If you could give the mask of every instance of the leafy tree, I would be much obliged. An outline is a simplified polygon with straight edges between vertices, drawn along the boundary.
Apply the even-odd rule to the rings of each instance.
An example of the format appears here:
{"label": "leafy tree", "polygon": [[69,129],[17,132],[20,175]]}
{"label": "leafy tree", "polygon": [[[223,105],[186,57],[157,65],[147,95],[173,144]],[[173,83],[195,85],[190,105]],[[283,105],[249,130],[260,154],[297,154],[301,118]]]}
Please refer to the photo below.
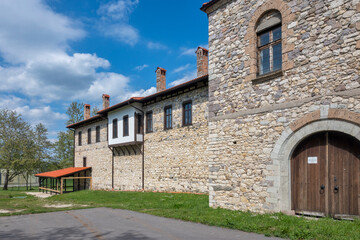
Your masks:
{"label": "leafy tree", "polygon": [[84,117],[83,112],[84,104],[82,103],[74,102],[73,101],[67,109],[66,113],[69,117],[68,121],[64,124],[68,125],[81,121]]}
{"label": "leafy tree", "polygon": [[[53,157],[52,168],[58,169],[61,168],[65,168],[73,166],[74,140],[74,130],[68,130],[66,131],[58,133],[58,138],[54,145],[54,152]],[[78,122],[83,120],[83,112],[84,104],[76,102],[72,102],[67,109],[66,113],[69,117],[65,124],[68,125]]]}
{"label": "leafy tree", "polygon": [[7,190],[9,182],[13,180],[16,176],[24,172],[24,165],[32,156],[33,147],[32,136],[33,132],[29,124],[24,121],[19,114],[14,111],[3,109],[0,112],[0,168],[5,170],[5,175],[4,190]]}
{"label": "leafy tree", "polygon": [[74,146],[73,148],[74,140],[74,132],[69,130],[67,131],[58,133],[58,140],[55,142],[54,147],[54,153],[53,157],[54,159],[53,164],[53,168],[57,169],[70,167],[73,166],[73,157]]}
{"label": "leafy tree", "polygon": [[31,136],[32,140],[29,144],[28,149],[29,147],[29,156],[27,160],[23,162],[23,170],[22,174],[26,181],[26,187],[28,188],[29,177],[33,175],[37,171],[41,169],[44,164],[45,166],[50,157],[50,149],[52,146],[51,142],[47,139],[47,129],[43,124],[39,123],[39,124],[35,126],[35,130],[33,131]]}
{"label": "leafy tree", "polygon": [[92,109],[91,114],[91,116],[96,116],[98,111],[100,111],[100,109],[96,106]]}

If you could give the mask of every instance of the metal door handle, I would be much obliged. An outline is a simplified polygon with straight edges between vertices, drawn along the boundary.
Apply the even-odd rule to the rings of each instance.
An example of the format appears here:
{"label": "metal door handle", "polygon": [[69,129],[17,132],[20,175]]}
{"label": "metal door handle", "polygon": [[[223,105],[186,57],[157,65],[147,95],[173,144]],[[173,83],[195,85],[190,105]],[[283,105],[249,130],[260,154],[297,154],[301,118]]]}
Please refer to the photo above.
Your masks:
{"label": "metal door handle", "polygon": [[323,194],[325,189],[325,185],[323,183],[320,187],[320,194]]}

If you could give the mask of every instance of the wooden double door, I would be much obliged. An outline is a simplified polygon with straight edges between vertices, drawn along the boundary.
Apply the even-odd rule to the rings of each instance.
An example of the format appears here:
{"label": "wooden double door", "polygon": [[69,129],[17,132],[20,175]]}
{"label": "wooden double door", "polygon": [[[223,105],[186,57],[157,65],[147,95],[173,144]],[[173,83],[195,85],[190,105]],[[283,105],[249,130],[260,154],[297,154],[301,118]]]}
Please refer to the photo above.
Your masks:
{"label": "wooden double door", "polygon": [[320,216],[330,216],[338,218],[346,218],[360,215],[360,183],[359,179],[360,171],[360,142],[355,138],[345,134],[337,132],[322,132],[313,135],[302,141],[295,150],[292,156],[291,162],[292,208],[296,213],[300,214]]}

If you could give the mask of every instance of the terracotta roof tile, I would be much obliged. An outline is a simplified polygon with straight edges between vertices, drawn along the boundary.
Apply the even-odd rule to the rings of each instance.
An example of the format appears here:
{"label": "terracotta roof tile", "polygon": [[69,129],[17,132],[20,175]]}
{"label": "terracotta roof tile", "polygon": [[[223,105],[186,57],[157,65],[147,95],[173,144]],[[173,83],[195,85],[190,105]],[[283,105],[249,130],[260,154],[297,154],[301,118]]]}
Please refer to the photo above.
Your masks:
{"label": "terracotta roof tile", "polygon": [[201,8],[199,8],[203,11],[204,11],[209,7],[219,1],[220,0],[213,0],[209,1],[203,4]]}
{"label": "terracotta roof tile", "polygon": [[102,116],[98,114],[99,115],[96,115],[85,120],[80,121],[69,125],[65,127],[68,128],[72,128],[81,124],[85,123],[98,119],[102,118]]}
{"label": "terracotta roof tile", "polygon": [[86,170],[91,169],[91,167],[69,167],[71,168],[67,168],[53,171],[36,174],[34,175],[37,177],[43,177],[56,178],[65,176],[70,175],[74,173],[80,172]]}

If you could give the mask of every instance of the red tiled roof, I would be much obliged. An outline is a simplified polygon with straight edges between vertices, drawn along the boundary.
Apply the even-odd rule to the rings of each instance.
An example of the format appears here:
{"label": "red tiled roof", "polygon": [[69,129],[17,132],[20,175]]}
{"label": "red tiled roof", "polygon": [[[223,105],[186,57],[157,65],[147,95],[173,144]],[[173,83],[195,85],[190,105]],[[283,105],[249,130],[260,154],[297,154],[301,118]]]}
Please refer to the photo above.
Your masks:
{"label": "red tiled roof", "polygon": [[157,92],[151,95],[146,96],[141,99],[144,101],[145,101],[152,97],[167,93],[168,92],[170,92],[179,88],[185,86],[194,82],[196,82],[203,79],[204,78],[208,77],[208,75],[204,75],[188,81],[177,85],[173,87]]}
{"label": "red tiled roof", "polygon": [[86,170],[91,169],[91,167],[69,167],[71,168],[67,168],[53,171],[36,174],[34,175],[37,177],[43,177],[56,178],[65,176],[69,175]]}
{"label": "red tiled roof", "polygon": [[204,11],[209,7],[219,1],[220,0],[211,0],[211,1],[204,3],[200,9],[200,10]]}
{"label": "red tiled roof", "polygon": [[112,106],[110,106],[107,108],[103,109],[99,111],[98,110],[98,114],[102,114],[108,112],[112,110],[126,105],[132,102],[139,101],[143,98],[141,97],[133,97],[131,98],[119,103]]}
{"label": "red tiled roof", "polygon": [[159,69],[166,72],[167,70],[163,68],[159,67],[158,66],[156,70],[155,71],[155,72]]}
{"label": "red tiled roof", "polygon": [[85,123],[93,121],[99,119],[103,118],[102,117],[101,115],[96,115],[94,116],[89,118],[85,120],[79,121],[81,122],[74,123],[67,126],[65,127],[68,128],[72,128]]}
{"label": "red tiled roof", "polygon": [[[175,86],[155,93],[154,94],[143,97],[133,97],[117,104],[108,107],[99,111],[98,110],[98,114],[104,114],[115,109],[119,108],[132,103],[137,102],[144,102],[150,99],[160,95],[166,94],[170,92],[186,86],[190,84],[192,84],[202,80],[208,77],[208,75],[204,75]],[[67,128],[71,128],[75,126],[77,126],[83,123],[86,123],[89,119],[67,126]],[[96,115],[99,116],[101,115]]]}
{"label": "red tiled roof", "polygon": [[195,53],[200,49],[205,50],[203,51],[208,52],[208,49],[204,48],[199,46],[196,51]]}

